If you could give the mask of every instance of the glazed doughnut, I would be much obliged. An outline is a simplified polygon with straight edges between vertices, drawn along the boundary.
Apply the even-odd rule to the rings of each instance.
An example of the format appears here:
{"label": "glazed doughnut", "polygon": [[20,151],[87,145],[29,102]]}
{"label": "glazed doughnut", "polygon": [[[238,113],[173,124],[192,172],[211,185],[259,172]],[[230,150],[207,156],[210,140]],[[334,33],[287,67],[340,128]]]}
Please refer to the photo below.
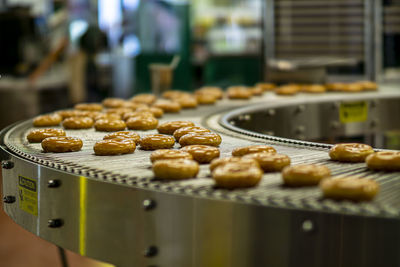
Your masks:
{"label": "glazed doughnut", "polygon": [[185,109],[196,108],[198,104],[197,99],[192,96],[183,96],[181,97],[175,98],[175,101],[179,103],[181,107],[181,108]]}
{"label": "glazed doughnut", "polygon": [[217,99],[222,99],[223,97],[223,91],[220,87],[212,86],[206,86],[202,87],[195,92],[196,96],[197,94],[206,95],[210,95],[214,96]]}
{"label": "glazed doughnut", "polygon": [[65,119],[71,117],[90,117],[93,119],[102,113],[98,111],[77,110],[76,110],[60,110],[62,111],[58,111],[55,113],[63,117],[63,119]]}
{"label": "glazed doughnut", "polygon": [[148,105],[147,105],[143,103],[131,102],[126,101],[122,107],[120,108],[127,108],[131,110],[131,111],[135,111],[136,110],[139,108],[148,108]]}
{"label": "glazed doughnut", "polygon": [[135,151],[136,145],[135,141],[130,138],[126,138],[118,137],[116,138],[103,140],[96,142],[93,148],[95,153],[95,155],[103,156],[112,155],[116,155],[133,153]]}
{"label": "glazed doughnut", "polygon": [[150,158],[151,162],[154,162],[158,160],[171,159],[188,159],[192,160],[193,158],[191,154],[187,152],[179,150],[167,149],[159,149],[151,153]]}
{"label": "glazed doughnut", "polygon": [[107,98],[103,100],[102,103],[103,106],[109,108],[118,108],[123,107],[126,101],[124,99],[118,98]]}
{"label": "glazed doughnut", "polygon": [[131,98],[130,101],[134,102],[141,103],[148,105],[150,105],[156,101],[156,96],[152,94],[148,94],[144,93],[143,94],[139,94]]}
{"label": "glazed doughnut", "polygon": [[33,130],[28,133],[27,138],[28,142],[33,143],[38,143],[42,142],[44,138],[51,137],[62,136],[66,136],[66,134],[64,130],[60,129],[44,128],[46,129],[39,129]]}
{"label": "glazed doughnut", "polygon": [[110,120],[121,120],[121,115],[114,113],[106,114],[108,113],[101,113],[97,115],[94,119],[95,121],[103,119]]}
{"label": "glazed doughnut", "polygon": [[161,109],[166,113],[176,113],[180,112],[181,108],[180,104],[174,101],[172,101],[164,99],[158,99],[153,105],[153,107],[156,107]]}
{"label": "glazed doughnut", "polygon": [[363,90],[368,91],[375,91],[379,88],[378,87],[377,83],[370,81],[362,81],[358,82],[361,86],[362,84]]}
{"label": "glazed doughnut", "polygon": [[251,90],[248,89],[250,88],[243,86],[232,86],[227,89],[227,94],[228,98],[233,99],[247,99],[251,98],[252,94]]}
{"label": "glazed doughnut", "polygon": [[171,148],[174,146],[175,142],[174,138],[168,135],[158,134],[150,134],[152,135],[147,135],[143,137],[139,140],[139,142],[141,149],[146,150],[167,149]]}
{"label": "glazed doughnut", "polygon": [[302,86],[302,92],[309,93],[322,93],[326,92],[326,87],[322,85],[316,84],[312,84],[314,85],[308,85]]}
{"label": "glazed doughnut", "polygon": [[126,126],[126,123],[122,120],[113,120],[105,119],[101,119],[96,121],[94,126],[95,126],[96,131],[103,131],[110,132],[117,131],[121,131],[125,130]]}
{"label": "glazed doughnut", "polygon": [[346,84],[344,83],[338,82],[334,82],[336,83],[329,83],[325,85],[328,91],[344,91],[346,87]]}
{"label": "glazed doughnut", "polygon": [[82,113],[81,114],[77,114],[79,115],[74,117],[89,117],[93,119],[93,120],[102,113],[98,111],[82,111]]}
{"label": "glazed doughnut", "polygon": [[400,151],[380,151],[382,152],[377,152],[370,155],[366,158],[367,167],[370,169],[374,170],[393,171],[400,171]]}
{"label": "glazed doughnut", "polygon": [[74,108],[78,110],[89,111],[100,111],[104,108],[103,107],[101,104],[95,103],[79,103],[74,106]]}
{"label": "glazed doughnut", "polygon": [[271,146],[265,145],[250,145],[250,146],[235,148],[232,152],[232,156],[236,156],[240,157],[245,155],[248,154],[262,152],[272,153],[276,153],[276,149]]}
{"label": "glazed doughnut", "polygon": [[129,131],[118,131],[120,132],[115,132],[108,134],[103,137],[103,140],[110,139],[119,138],[123,138],[130,139],[134,140],[135,143],[138,143],[140,139],[140,136],[136,133]]}
{"label": "glazed doughnut", "polygon": [[216,103],[218,98],[215,95],[203,93],[199,93],[197,94],[196,95],[196,100],[198,104],[203,105],[209,105],[214,104]]}
{"label": "glazed doughnut", "polygon": [[348,83],[350,84],[345,84],[344,89],[343,87],[342,91],[347,92],[359,92],[363,91],[363,85],[362,85],[358,83]]}
{"label": "glazed doughnut", "polygon": [[129,119],[135,117],[154,117],[153,113],[152,113],[149,111],[136,111],[132,112],[129,112],[124,114],[123,116],[123,120],[127,121]]}
{"label": "glazed doughnut", "polygon": [[291,162],[290,158],[286,155],[273,153],[260,152],[258,153],[253,153],[243,156],[243,159],[247,159],[247,158],[256,160],[257,161],[264,172],[272,172],[281,171],[284,167],[289,166]]}
{"label": "glazed doughnut", "polygon": [[211,146],[201,145],[189,145],[182,148],[181,151],[183,151],[187,152],[191,154],[194,160],[200,163],[208,163],[212,161],[214,159],[219,157],[220,153],[219,149],[215,147]]}
{"label": "glazed doughnut", "polygon": [[93,127],[94,123],[94,121],[92,118],[88,117],[70,117],[63,120],[62,124],[65,129],[87,129]]}
{"label": "glazed doughnut", "polygon": [[179,142],[179,139],[184,135],[191,133],[208,133],[212,132],[208,129],[202,127],[196,126],[189,126],[187,127],[183,127],[178,129],[173,132],[173,135],[176,141]]}
{"label": "glazed doughnut", "polygon": [[147,111],[145,112],[150,112],[152,113],[154,117],[159,118],[161,118],[162,117],[164,113],[162,109],[155,107],[148,107],[144,108],[145,107],[141,108],[137,108],[136,111],[138,112],[142,112]]}
{"label": "glazed doughnut", "polygon": [[254,86],[259,87],[265,92],[266,91],[271,91],[275,89],[276,87],[276,85],[272,83],[258,83]]}
{"label": "glazed doughnut", "polygon": [[121,108],[111,108],[106,110],[106,113],[109,114],[117,114],[121,116],[122,116],[127,113],[129,113],[133,111],[131,108],[119,107]]}
{"label": "glazed doughnut", "polygon": [[190,134],[183,135],[179,140],[179,144],[183,147],[189,145],[202,145],[215,146],[219,146],[222,141],[221,136],[215,133],[188,133]]}
{"label": "glazed doughnut", "polygon": [[78,138],[62,136],[58,136],[60,137],[49,137],[44,139],[41,143],[42,149],[43,147],[44,152],[56,152],[54,153],[72,152],[78,151],[82,148],[83,144],[82,140]]}
{"label": "glazed doughnut", "polygon": [[260,167],[257,161],[253,159],[244,158],[240,157],[228,157],[224,158],[217,158],[211,161],[211,163],[209,167],[211,172],[218,167],[223,165],[227,163],[239,163],[239,162],[247,164],[252,164],[259,168],[261,168]]}
{"label": "glazed doughnut", "polygon": [[194,126],[195,125],[193,122],[189,121],[171,121],[160,124],[157,128],[158,132],[162,134],[165,134],[172,135],[177,129],[190,126]]}
{"label": "glazed doughnut", "polygon": [[339,200],[365,201],[369,201],[373,199],[379,191],[379,184],[373,180],[364,178],[352,177],[348,177],[344,178],[328,179],[323,179],[320,184],[320,187],[323,192],[324,197]]}
{"label": "glazed doughnut", "polygon": [[158,160],[154,163],[152,168],[154,173],[155,177],[160,179],[177,180],[188,179],[196,177],[199,171],[199,166],[197,162],[192,160],[186,159],[166,159],[164,160]]}
{"label": "glazed doughnut", "polygon": [[253,163],[249,163],[237,162],[236,163],[228,162],[214,169],[212,176],[216,183],[217,187],[230,189],[239,188],[253,187],[259,183],[262,177],[263,173],[259,167]]}
{"label": "glazed doughnut", "polygon": [[317,165],[311,164],[305,165],[300,165],[288,166],[283,169],[282,174],[283,181],[285,185],[292,186],[304,186],[317,185],[321,180],[325,178],[329,178],[331,175],[330,169],[328,167],[321,165]]}
{"label": "glazed doughnut", "polygon": [[50,114],[48,115],[42,115],[35,118],[34,118],[33,122],[33,126],[37,127],[54,126],[58,126],[61,122],[63,117],[57,114]]}
{"label": "glazed doughnut", "polygon": [[129,118],[126,122],[128,129],[133,130],[149,130],[156,129],[158,124],[158,120],[151,114],[151,116],[147,116],[139,117],[141,116],[133,117]]}
{"label": "glazed doughnut", "polygon": [[299,88],[297,85],[284,85],[286,86],[282,86],[275,89],[275,93],[279,95],[293,95],[297,94],[300,89]]}
{"label": "glazed doughnut", "polygon": [[162,94],[162,97],[166,99],[174,100],[178,98],[185,97],[190,97],[191,95],[190,93],[182,91],[176,90],[168,90]]}
{"label": "glazed doughnut", "polygon": [[80,117],[86,115],[86,112],[85,112],[81,110],[60,110],[55,113],[59,115],[63,118],[61,119],[65,119],[71,117]]}
{"label": "glazed doughnut", "polygon": [[371,146],[365,144],[353,143],[343,143],[341,144],[337,144],[332,147],[329,152],[329,155],[332,160],[343,162],[364,162],[366,157],[371,154],[375,152],[374,151]]}
{"label": "glazed doughnut", "polygon": [[250,90],[253,96],[261,96],[263,93],[264,92],[262,88],[260,87],[252,87],[248,90]]}

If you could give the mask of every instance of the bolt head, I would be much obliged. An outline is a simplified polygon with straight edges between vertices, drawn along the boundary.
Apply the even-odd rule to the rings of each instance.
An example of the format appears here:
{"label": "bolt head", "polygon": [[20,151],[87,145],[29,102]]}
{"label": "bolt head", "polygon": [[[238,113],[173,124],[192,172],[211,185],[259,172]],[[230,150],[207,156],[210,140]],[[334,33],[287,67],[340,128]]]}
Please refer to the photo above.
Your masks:
{"label": "bolt head", "polygon": [[61,185],[61,181],[56,179],[51,179],[53,180],[49,180],[47,184],[49,188],[56,188],[60,186]]}
{"label": "bolt head", "polygon": [[1,165],[3,169],[12,169],[14,167],[14,163],[12,161],[8,160],[4,161],[2,161]]}
{"label": "bolt head", "polygon": [[276,112],[275,111],[274,109],[270,109],[268,110],[267,111],[267,116],[274,116]]}
{"label": "bolt head", "polygon": [[53,228],[58,228],[62,226],[63,224],[63,220],[61,219],[51,219],[49,220],[48,221],[48,227]]}
{"label": "bolt head", "polygon": [[145,210],[151,210],[155,208],[156,206],[156,202],[154,200],[150,199],[145,199],[143,202],[143,206]]}
{"label": "bolt head", "polygon": [[154,246],[149,246],[149,247],[145,249],[144,253],[143,253],[145,257],[152,257],[156,256],[158,252],[158,248]]}
{"label": "bolt head", "polygon": [[14,203],[16,200],[15,196],[6,196],[4,197],[3,198],[3,202],[9,204]]}
{"label": "bolt head", "polygon": [[314,229],[314,225],[313,221],[309,220],[305,220],[304,222],[303,220],[302,226],[302,230],[307,233],[312,232]]}

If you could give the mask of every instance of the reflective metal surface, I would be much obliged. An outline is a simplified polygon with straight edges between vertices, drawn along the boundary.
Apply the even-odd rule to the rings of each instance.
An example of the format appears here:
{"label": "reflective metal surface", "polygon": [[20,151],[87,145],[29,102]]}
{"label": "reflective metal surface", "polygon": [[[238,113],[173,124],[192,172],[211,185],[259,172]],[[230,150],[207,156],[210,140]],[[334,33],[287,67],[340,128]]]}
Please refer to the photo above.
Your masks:
{"label": "reflective metal surface", "polygon": [[[330,143],[336,143],[341,141],[341,138],[347,138],[358,137],[362,136],[366,139],[374,135],[378,135],[393,130],[400,130],[400,120],[394,119],[392,114],[400,114],[400,98],[392,98],[370,99],[335,100],[337,101],[326,100],[318,102],[305,101],[290,105],[283,103],[268,106],[262,105],[246,107],[229,112],[223,116],[222,121],[223,125],[229,129],[239,131],[246,130],[252,132],[287,138],[302,140],[307,140]],[[341,118],[339,109],[343,109],[342,104],[359,105],[365,105],[365,110],[367,114],[365,120],[348,123]],[[370,140],[371,143],[374,147],[383,148],[373,142],[375,140]]]}

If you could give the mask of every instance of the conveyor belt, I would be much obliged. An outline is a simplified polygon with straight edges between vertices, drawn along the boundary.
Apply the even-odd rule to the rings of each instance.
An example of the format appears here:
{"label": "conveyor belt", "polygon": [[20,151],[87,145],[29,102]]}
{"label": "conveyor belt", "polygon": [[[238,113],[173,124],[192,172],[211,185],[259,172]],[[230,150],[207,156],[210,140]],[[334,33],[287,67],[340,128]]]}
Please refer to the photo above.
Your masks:
{"label": "conveyor belt", "polygon": [[[4,143],[13,153],[36,163],[74,174],[89,177],[111,183],[164,192],[171,192],[190,196],[229,200],[239,202],[316,211],[337,212],[356,215],[369,216],[399,218],[400,212],[400,186],[398,173],[373,172],[366,169],[365,164],[346,164],[330,161],[327,152],[329,145],[297,141],[241,131],[235,132],[222,126],[219,122],[224,112],[250,103],[270,102],[274,98],[267,94],[262,98],[255,99],[250,102],[222,100],[217,106],[203,106],[194,110],[184,111],[176,115],[166,115],[161,119],[160,123],[173,120],[189,120],[214,130],[222,135],[223,142],[220,147],[222,157],[229,156],[233,148],[258,143],[265,143],[274,146],[279,153],[286,154],[292,159],[292,164],[306,163],[323,164],[330,168],[334,176],[351,175],[366,177],[377,180],[381,186],[381,191],[376,199],[369,203],[340,202],[322,199],[319,187],[295,188],[283,187],[279,173],[264,174],[262,182],[254,188],[229,191],[215,188],[207,164],[201,166],[198,178],[184,181],[171,181],[167,182],[154,179],[149,158],[151,151],[144,151],[137,149],[134,154],[117,156],[104,156],[100,157],[93,154],[93,146],[95,142],[102,139],[105,133],[97,132],[93,129],[85,130],[66,130],[68,136],[80,137],[84,143],[82,151],[71,153],[55,154],[43,153],[39,144],[31,144],[26,141],[26,134],[32,129],[30,120],[17,125],[6,134]],[[140,136],[156,132],[154,131],[139,132]],[[365,97],[374,97],[374,93],[362,95]],[[322,98],[315,97],[313,101],[317,101]],[[300,97],[295,101],[303,101]],[[290,101],[284,99],[285,103],[290,103]],[[276,102],[283,101],[278,98]],[[179,148],[178,143],[174,148]]]}

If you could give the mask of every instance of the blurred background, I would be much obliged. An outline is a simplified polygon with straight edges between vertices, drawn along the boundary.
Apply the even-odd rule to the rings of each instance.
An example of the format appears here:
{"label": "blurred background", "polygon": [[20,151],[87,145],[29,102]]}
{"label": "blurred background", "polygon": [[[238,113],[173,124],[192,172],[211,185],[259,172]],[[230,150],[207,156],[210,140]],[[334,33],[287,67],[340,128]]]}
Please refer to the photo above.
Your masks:
{"label": "blurred background", "polygon": [[182,59],[174,73],[173,89],[192,90],[203,85],[216,85],[224,87],[237,84],[248,85],[267,80],[277,82],[318,82],[367,79],[380,81],[398,79],[400,61],[400,1],[392,0],[379,1],[367,0],[331,0],[327,1],[309,0],[196,0],[190,1],[132,0],[0,0],[0,109],[1,115],[0,128],[18,120],[72,105],[81,101],[95,102],[107,97],[128,97],[136,93],[150,91],[149,63],[169,63],[176,54]]}
{"label": "blurred background", "polygon": [[[180,56],[180,61],[174,72],[173,89],[190,91],[204,85],[214,85],[224,87],[232,85],[252,85],[260,81],[314,83],[337,81],[367,80],[397,82],[400,78],[400,0],[241,0],[76,0],[0,0],[0,129],[14,122],[58,109],[70,107],[77,102],[95,102],[107,97],[129,97],[136,93],[151,92],[149,65],[153,63],[169,63],[174,56]],[[0,230],[4,243],[0,249],[0,262],[6,266],[57,266],[59,258],[55,247],[17,227],[4,214],[0,216]],[[70,253],[68,257],[78,266],[101,266],[101,264]]]}

